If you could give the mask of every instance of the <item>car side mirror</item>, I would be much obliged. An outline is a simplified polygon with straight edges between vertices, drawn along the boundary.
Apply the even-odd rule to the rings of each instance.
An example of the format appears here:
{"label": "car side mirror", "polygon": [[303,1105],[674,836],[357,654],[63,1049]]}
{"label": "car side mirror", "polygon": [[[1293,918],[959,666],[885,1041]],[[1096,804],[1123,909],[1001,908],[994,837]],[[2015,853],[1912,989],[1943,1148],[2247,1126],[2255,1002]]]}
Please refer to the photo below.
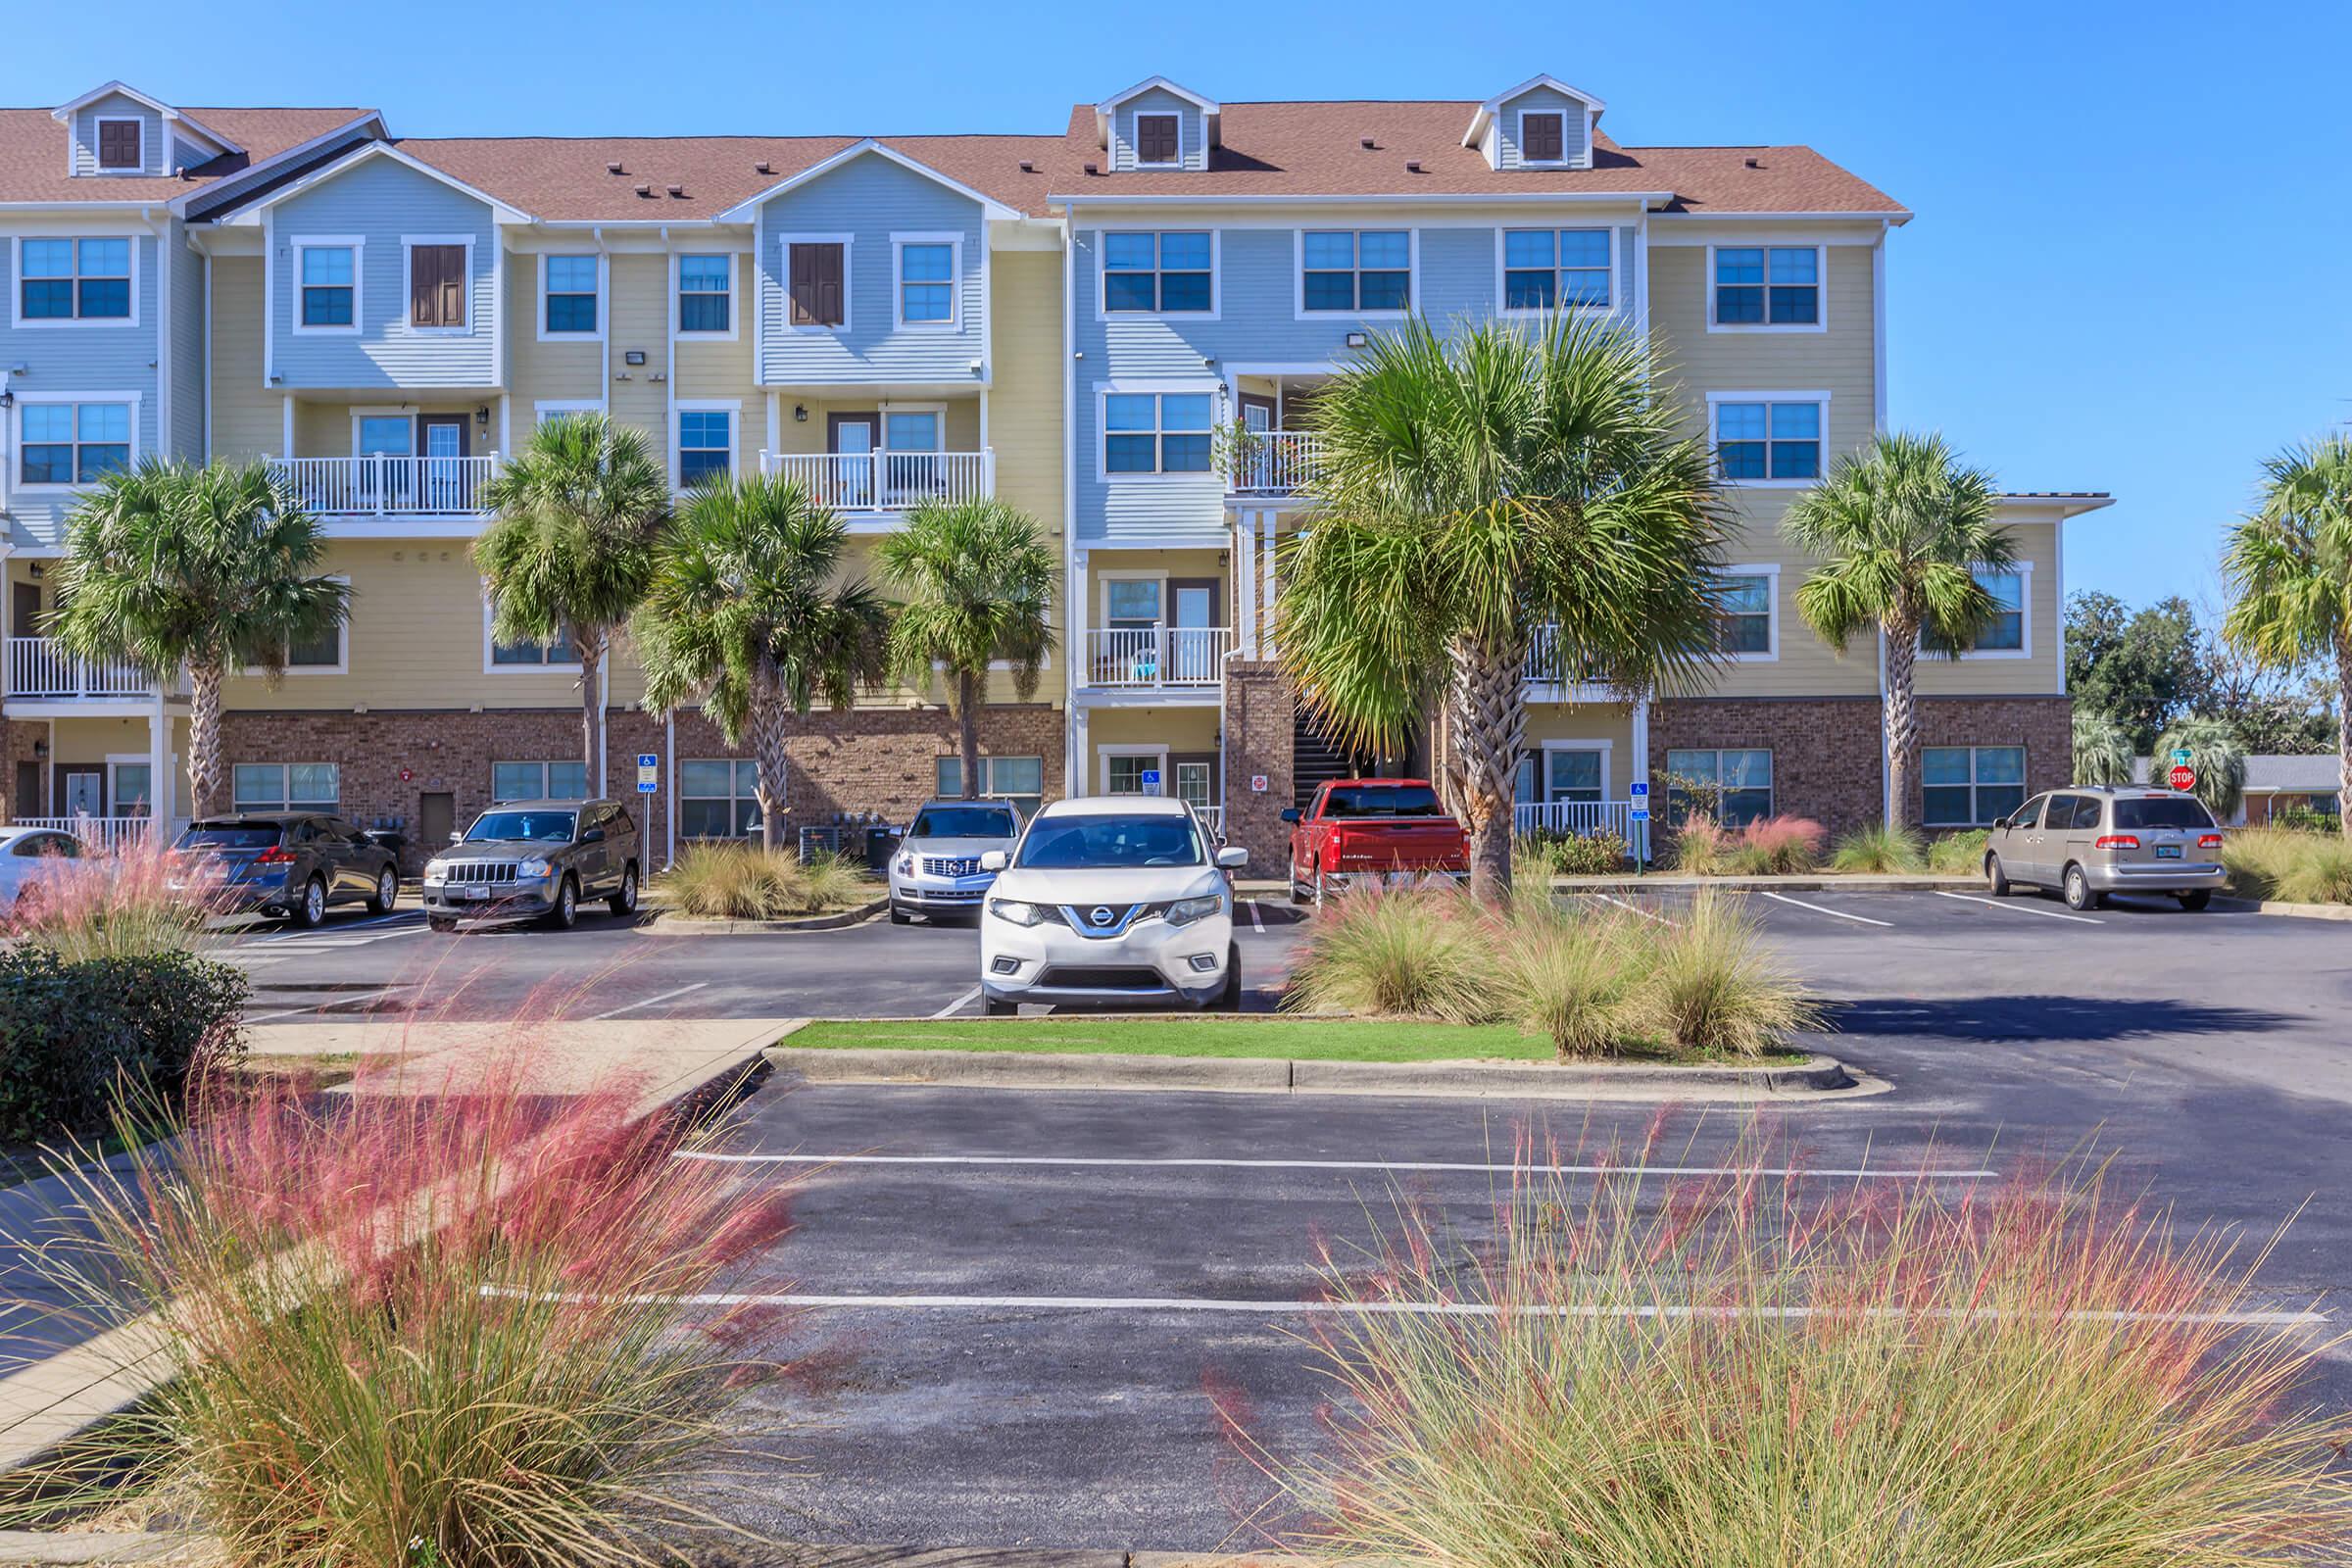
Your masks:
{"label": "car side mirror", "polygon": [[584,845],[604,842],[607,836],[605,830],[600,827],[592,827],[581,833],[578,841]]}
{"label": "car side mirror", "polygon": [[1005,869],[1008,863],[1008,854],[1001,850],[991,850],[983,853],[979,858],[979,865],[983,871],[1000,872]]}
{"label": "car side mirror", "polygon": [[1992,830],[1997,831],[2007,830],[2011,825],[2011,818],[2004,816],[1995,819],[1991,826]]}
{"label": "car side mirror", "polygon": [[1280,819],[1287,823],[1297,823],[1302,819],[1302,814],[1299,808],[1294,807],[1282,809],[1280,813]]}
{"label": "car side mirror", "polygon": [[448,842],[453,845],[464,843],[462,831],[453,829],[448,835]]}
{"label": "car side mirror", "polygon": [[1250,853],[1246,847],[1230,846],[1217,850],[1215,863],[1220,869],[1240,869],[1248,864]]}

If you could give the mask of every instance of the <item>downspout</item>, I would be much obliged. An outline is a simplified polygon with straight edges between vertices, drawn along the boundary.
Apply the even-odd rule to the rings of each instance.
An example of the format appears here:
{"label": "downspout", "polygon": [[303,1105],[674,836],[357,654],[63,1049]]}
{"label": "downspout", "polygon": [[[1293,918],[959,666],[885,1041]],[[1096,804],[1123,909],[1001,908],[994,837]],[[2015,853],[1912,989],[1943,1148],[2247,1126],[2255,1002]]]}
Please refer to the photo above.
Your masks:
{"label": "downspout", "polygon": [[[1063,219],[1065,338],[1064,343],[1065,385],[1064,390],[1064,610],[1065,631],[1079,623],[1071,612],[1086,590],[1078,572],[1076,544],[1079,524],[1076,506],[1075,408],[1078,360],[1075,286],[1075,202],[1065,207]],[[1073,783],[1083,775],[1081,723],[1078,716],[1079,670],[1087,659],[1085,648],[1069,649],[1065,663],[1065,799],[1085,793]]]}
{"label": "downspout", "polygon": [[665,749],[667,767],[667,786],[665,792],[665,869],[674,867],[676,857],[677,779],[678,771],[674,710],[664,712]]}

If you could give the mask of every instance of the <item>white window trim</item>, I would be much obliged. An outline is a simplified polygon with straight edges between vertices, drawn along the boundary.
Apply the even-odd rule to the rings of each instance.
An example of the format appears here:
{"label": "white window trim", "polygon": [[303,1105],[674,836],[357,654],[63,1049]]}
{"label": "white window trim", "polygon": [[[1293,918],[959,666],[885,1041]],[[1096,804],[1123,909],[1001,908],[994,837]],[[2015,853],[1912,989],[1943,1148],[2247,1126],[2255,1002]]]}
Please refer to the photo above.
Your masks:
{"label": "white window trim", "polygon": [[[680,807],[688,801],[707,802],[725,800],[730,806],[730,822],[735,805],[748,800],[758,809],[758,759],[742,757],[707,757],[693,758],[681,756],[676,759],[677,800]],[[725,797],[704,794],[687,794],[684,785],[684,768],[691,764],[729,764],[730,793]],[[736,768],[747,763],[753,767],[754,793],[748,797],[734,793]],[[728,840],[739,841],[752,835],[725,835]],[[785,772],[788,780],[790,771],[788,762]]]}
{"label": "white window trim", "polygon": [[1098,616],[1089,630],[1110,631],[1109,587],[1113,582],[1124,581],[1152,580],[1159,584],[1157,624],[1166,626],[1169,610],[1167,588],[1168,572],[1162,568],[1107,568],[1095,571],[1094,576],[1098,585],[1095,606]]}
{"label": "white window trim", "polygon": [[[143,395],[137,392],[101,391],[93,392],[53,391],[20,392],[11,418],[10,447],[2,459],[9,466],[0,481],[8,494],[53,495],[70,493],[86,488],[82,483],[28,483],[22,480],[24,410],[34,406],[121,403],[129,406],[129,435],[126,465],[135,466],[142,457],[141,426]],[[79,445],[77,429],[75,446]]]}
{"label": "white window trim", "polygon": [[1731,663],[1754,663],[1778,662],[1781,650],[1780,583],[1781,565],[1775,562],[1725,566],[1710,574],[1718,578],[1763,576],[1768,583],[1768,649],[1763,652],[1731,653],[1720,656]]}
{"label": "white window trim", "polygon": [[[538,342],[597,343],[606,340],[609,315],[609,263],[601,253],[575,252],[541,253],[537,259],[537,286],[535,298],[535,335]],[[557,255],[568,259],[591,259],[596,267],[596,328],[592,331],[552,331],[547,328],[548,264]]]}
{"label": "white window trim", "polygon": [[[669,452],[669,471],[673,489],[686,489],[680,470],[682,418],[688,413],[723,412],[729,415],[728,474],[732,476],[741,476],[744,434],[741,398],[718,398],[714,399],[683,399],[674,401],[668,426]],[[877,442],[882,438],[883,430],[876,428]]]}
{"label": "white window trim", "polygon": [[[998,754],[983,752],[979,758],[983,773],[987,776],[982,792],[973,797],[975,801],[1004,803],[1031,799],[1044,800],[1045,758],[1038,754]],[[993,793],[987,788],[994,785],[995,764],[999,761],[1036,761],[1039,765],[1040,789],[1037,795]],[[934,786],[938,784],[938,771],[940,763],[955,763],[958,768],[958,787],[960,787],[960,754],[941,754],[934,758]],[[949,792],[942,790],[937,798],[953,799]]]}
{"label": "white window trim", "polygon": [[[892,452],[918,453],[927,450],[933,453],[944,453],[949,450],[946,444],[948,405],[945,401],[881,400],[876,406],[875,455],[884,455]],[[902,449],[889,446],[889,416],[894,414],[930,414],[936,416],[934,427],[937,445],[928,449],[909,448]]]}
{"label": "white window trim", "polygon": [[[12,328],[26,330],[72,329],[101,329],[139,326],[141,318],[140,302],[142,270],[140,236],[137,232],[71,232],[42,231],[12,236],[5,322]],[[29,318],[22,317],[24,272],[23,248],[25,240],[62,240],[75,245],[76,309],[78,305],[78,241],[93,238],[126,238],[129,262],[129,314],[122,318],[86,318],[77,317]]]}
{"label": "white window trim", "polygon": [[1210,302],[1207,312],[1158,310],[1108,312],[1106,308],[1107,238],[1113,234],[1149,234],[1154,237],[1154,276],[1162,270],[1157,267],[1157,235],[1167,232],[1196,232],[1200,230],[1183,226],[1168,228],[1121,228],[1096,231],[1095,243],[1095,318],[1099,321],[1172,319],[1185,322],[1221,321],[1221,228],[1206,228],[1211,243],[1209,267]]}
{"label": "white window trim", "polygon": [[[1318,224],[1294,228],[1293,287],[1295,319],[1301,321],[1385,321],[1408,319],[1419,307],[1422,297],[1418,226],[1406,225],[1403,229],[1408,239],[1408,297],[1405,311],[1307,311],[1303,301],[1304,285],[1303,240],[1305,232],[1352,232],[1358,235],[1365,231],[1390,232],[1396,226],[1373,222],[1359,222],[1343,227]],[[1352,270],[1360,275],[1360,236],[1357,243],[1357,267]]]}
{"label": "white window trim", "polygon": [[[305,665],[285,664],[283,673],[287,676],[340,675],[350,673],[350,621],[347,614],[335,627],[338,645],[337,662],[331,665]],[[267,673],[261,665],[244,665],[241,673],[247,677],[262,677]],[[349,589],[351,579],[347,573],[329,573],[329,578]]]}
{"label": "white window trim", "polygon": [[[118,769],[125,766],[152,767],[153,760],[151,754],[143,752],[135,754],[107,754],[104,759],[105,770],[105,799],[106,812],[109,819],[122,819],[125,815],[121,808],[123,804]],[[151,774],[149,786],[149,812],[137,813],[141,816],[152,814],[154,804],[153,796],[161,793],[157,781]],[[163,782],[164,787],[171,787],[175,780],[176,767]]]}
{"label": "white window trim", "polygon": [[578,400],[538,400],[533,403],[534,428],[553,417],[567,414],[607,412],[607,404],[601,399],[582,399]]}
{"label": "white window trim", "polygon": [[[425,337],[455,337],[475,335],[483,312],[476,307],[474,260],[476,237],[469,234],[404,234],[402,238],[404,292],[411,303],[395,318],[404,335]],[[414,284],[413,252],[418,246],[463,246],[466,253],[466,320],[464,326],[416,326],[413,320]],[[355,302],[355,320],[358,315]]]}
{"label": "white window trim", "polygon": [[1817,403],[1820,407],[1820,459],[1817,478],[1721,478],[1722,484],[1735,489],[1802,489],[1814,486],[1829,477],[1833,453],[1831,416],[1832,393],[1826,390],[1766,391],[1713,390],[1707,391],[1707,446],[1711,458],[1718,450],[1717,410],[1723,404]]}
{"label": "white window trim", "polygon": [[1817,334],[1827,332],[1830,316],[1830,300],[1828,244],[1813,244],[1817,259],[1817,320],[1812,323],[1722,323],[1716,318],[1716,254],[1719,249],[1760,249],[1766,254],[1767,315],[1769,310],[1770,267],[1769,254],[1773,249],[1807,249],[1806,244],[1777,244],[1763,239],[1744,244],[1709,244],[1705,247],[1704,301],[1706,330],[1711,333],[1779,334]]}
{"label": "white window trim", "polygon": [[[854,290],[854,234],[845,232],[789,232],[778,235],[781,271],[779,323],[781,332],[787,335],[833,335],[846,337],[853,331],[855,322]],[[842,248],[842,321],[837,324],[795,324],[792,319],[791,295],[791,248],[797,244],[816,245],[837,244]]]}
{"label": "white window trim", "polygon": [[[539,759],[509,758],[505,759],[493,759],[490,764],[490,783],[489,794],[493,804],[529,799],[561,799],[565,798],[545,793],[549,790],[548,769],[556,765],[584,766],[579,758]],[[532,766],[540,769],[539,783],[541,793],[534,797],[503,797],[498,794],[496,782],[497,769],[504,766]]]}
{"label": "white window trim", "polygon": [[[2033,562],[2021,559],[2005,569],[2020,578],[2021,648],[2015,649],[1971,649],[1954,654],[1929,653],[1922,634],[1919,655],[1941,662],[2013,661],[2030,660],[2033,656]],[[1979,564],[1971,567],[1972,573],[1981,575],[1995,574],[1988,567]]]}
{"label": "white window trim", "polygon": [[[120,177],[152,172],[155,166],[150,153],[151,142],[164,138],[160,135],[151,135],[147,117],[111,115],[94,117],[91,122],[91,149],[93,174]],[[139,127],[141,160],[136,166],[107,166],[102,161],[105,125],[129,123]]]}
{"label": "white window trim", "polygon": [[415,457],[416,444],[418,411],[411,406],[355,406],[350,411],[352,437],[351,455],[355,460],[363,456],[361,431],[363,420],[400,418],[408,423],[410,431],[406,456]]}
{"label": "white window trim", "polygon": [[[1553,233],[1555,249],[1554,276],[1562,270],[1557,266],[1556,239],[1558,232],[1596,228],[1607,235],[1609,250],[1607,272],[1611,304],[1602,307],[1581,306],[1571,307],[1571,314],[1578,317],[1609,316],[1618,310],[1620,267],[1618,228],[1613,224],[1568,224],[1538,226],[1524,224],[1497,226],[1494,236],[1494,303],[1496,316],[1516,319],[1547,319],[1558,314],[1558,309],[1513,309],[1507,307],[1507,235],[1514,231]],[[1567,167],[1547,165],[1539,167]]]}
{"label": "white window trim", "polygon": [[[289,811],[294,809],[290,794],[290,770],[295,765],[332,767],[336,775],[336,797],[330,811],[322,814],[341,814],[341,775],[339,762],[325,758],[317,758],[291,761],[253,760],[242,761],[231,760],[227,765],[227,781],[230,792],[231,812],[244,809]],[[237,768],[242,767],[275,767],[280,773],[280,789],[272,805],[258,805],[251,808],[238,807],[235,789]]]}
{"label": "white window trim", "polygon": [[577,660],[527,664],[494,662],[493,609],[489,584],[482,584],[482,658],[483,673],[491,675],[536,675],[550,673],[580,673],[582,666]]}
{"label": "white window trim", "polygon": [[[1137,172],[1178,170],[1186,168],[1185,112],[1156,108],[1148,109],[1130,106],[1127,112],[1127,138],[1134,157],[1134,167]],[[1177,122],[1177,155],[1174,161],[1145,161],[1141,151],[1140,120],[1147,117],[1173,118]]]}
{"label": "white window trim", "polygon": [[[1716,756],[1717,776],[1712,785],[1719,797],[1729,789],[1721,780],[1721,755],[1728,751],[1762,752],[1767,756],[1772,777],[1763,787],[1768,796],[1767,817],[1778,813],[1776,749],[1769,746],[1694,745],[1665,748],[1666,761],[1661,770],[1662,774],[1673,774],[1671,756],[1677,752],[1701,752]],[[1670,798],[1673,786],[1661,779],[1660,784]],[[1751,785],[1742,785],[1736,788],[1746,790],[1756,788]]]}
{"label": "white window trim", "polygon": [[[1513,123],[1519,167],[1540,170],[1565,169],[1575,167],[1575,160],[1569,156],[1566,144],[1566,126],[1571,116],[1565,108],[1523,108],[1516,111]],[[1531,116],[1554,116],[1561,121],[1561,144],[1563,156],[1555,160],[1538,160],[1528,157],[1525,122]]]}
{"label": "white window trim", "polygon": [[[743,314],[741,277],[748,268],[738,265],[739,252],[729,248],[681,250],[671,254],[669,271],[671,339],[678,342],[718,342],[739,340]],[[702,257],[716,256],[725,258],[728,269],[727,306],[728,327],[724,330],[687,330],[676,325],[682,318],[682,263],[687,255]],[[846,316],[847,256],[845,251],[845,312]]]}
{"label": "white window trim", "polygon": [[1616,800],[1612,793],[1613,767],[1613,739],[1553,738],[1541,741],[1537,748],[1539,755],[1539,774],[1537,782],[1544,804],[1551,804],[1549,755],[1556,751],[1596,752],[1600,753],[1600,791],[1602,804]]}
{"label": "white window trim", "polygon": [[1098,760],[1097,775],[1099,796],[1111,797],[1108,781],[1110,760],[1115,758],[1141,758],[1156,760],[1155,770],[1161,774],[1162,795],[1166,797],[1169,784],[1167,762],[1169,748],[1163,743],[1102,743],[1096,748]]}
{"label": "white window trim", "polygon": [[[1095,454],[1097,482],[1107,484],[1212,484],[1221,494],[1224,481],[1215,468],[1213,449],[1223,383],[1215,380],[1155,380],[1137,379],[1096,383]],[[1106,399],[1113,394],[1208,394],[1212,400],[1209,432],[1213,444],[1210,468],[1200,471],[1109,472],[1107,466]],[[1155,425],[1155,437],[1165,432]]]}
{"label": "white window trim", "polygon": [[[1974,820],[1965,822],[1937,821],[1926,817],[1926,793],[1932,789],[1967,789],[1970,797],[1970,809],[1973,817],[1979,810],[1979,792],[1985,786],[1976,773],[1976,755],[1983,750],[2014,750],[2026,755],[2028,748],[2022,743],[1961,744],[1921,747],[1922,825],[1927,828],[1965,829],[1984,825]],[[1966,784],[1931,784],[1925,779],[1924,757],[1927,750],[1958,750],[1967,752],[1970,759],[1970,775]],[[2021,789],[2021,803],[2033,801],[2036,796],[2025,779],[2020,781],[1995,783],[1991,787]],[[2025,760],[2029,767],[2032,760],[2029,755]],[[2060,791],[2042,791],[2042,796]]]}
{"label": "white window trim", "polygon": [[[365,323],[365,237],[354,235],[307,235],[290,239],[290,261],[289,330],[296,336],[359,336]],[[352,322],[348,325],[308,325],[303,322],[302,303],[305,251],[312,249],[348,248],[352,253]]]}
{"label": "white window trim", "polygon": [[[895,329],[911,332],[957,332],[963,328],[963,235],[959,232],[906,231],[890,234],[891,252],[892,311]],[[904,315],[903,250],[909,245],[946,245],[950,247],[952,275],[949,284],[951,315],[946,321],[908,321]]]}

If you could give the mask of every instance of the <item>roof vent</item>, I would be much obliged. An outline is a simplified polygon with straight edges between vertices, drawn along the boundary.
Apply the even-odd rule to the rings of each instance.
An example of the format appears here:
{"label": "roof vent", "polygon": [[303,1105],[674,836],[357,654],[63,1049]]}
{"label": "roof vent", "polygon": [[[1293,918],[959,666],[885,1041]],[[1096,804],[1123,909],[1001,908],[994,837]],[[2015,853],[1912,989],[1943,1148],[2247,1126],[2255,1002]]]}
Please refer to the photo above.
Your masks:
{"label": "roof vent", "polygon": [[1417,160],[1408,160],[1405,165],[1407,172],[1413,173],[1422,173],[1422,163]]}
{"label": "roof vent", "polygon": [[1754,157],[1743,158],[1744,167],[1750,170],[1760,170],[1762,166],[1761,161]]}
{"label": "roof vent", "polygon": [[635,185],[635,193],[642,198],[649,198],[654,194],[651,184],[641,184]]}
{"label": "roof vent", "polygon": [[682,184],[671,184],[666,187],[667,194],[672,198],[683,198],[685,193]]}
{"label": "roof vent", "polygon": [[1035,170],[1034,163],[1029,160],[1020,160],[1018,166],[1020,172],[1026,173],[1033,173]]}
{"label": "roof vent", "polygon": [[767,161],[760,161],[756,164],[756,172],[762,175],[770,175],[773,172],[771,163]]}
{"label": "roof vent", "polygon": [[1097,164],[1090,162],[1084,165],[1084,172],[1091,177],[1097,175],[1101,172]]}
{"label": "roof vent", "polygon": [[1369,136],[1359,137],[1359,145],[1365,150],[1376,150],[1377,146],[1376,138]]}
{"label": "roof vent", "polygon": [[616,161],[607,163],[606,167],[609,174],[619,175],[625,172],[623,163]]}

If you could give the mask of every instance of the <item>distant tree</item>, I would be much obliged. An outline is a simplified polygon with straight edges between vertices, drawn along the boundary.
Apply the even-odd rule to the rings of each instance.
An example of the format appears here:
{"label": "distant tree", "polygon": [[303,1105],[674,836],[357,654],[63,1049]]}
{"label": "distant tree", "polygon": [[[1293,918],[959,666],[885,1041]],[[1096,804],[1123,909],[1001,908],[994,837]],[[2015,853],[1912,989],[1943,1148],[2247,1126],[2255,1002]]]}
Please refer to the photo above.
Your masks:
{"label": "distant tree", "polygon": [[2066,640],[2067,688],[2078,710],[2115,719],[2137,752],[2146,753],[2159,729],[2186,710],[2201,688],[2201,641],[2195,612],[2187,601],[2175,595],[2135,612],[2112,595],[2091,591],[2074,595],[2068,601]]}
{"label": "distant tree", "polygon": [[2225,820],[2235,813],[2243,801],[2247,755],[2225,724],[2207,716],[2193,715],[2180,720],[2155,738],[2151,776],[2161,781],[2174,750],[2189,751],[2196,781],[2192,792],[2218,818]]}
{"label": "distant tree", "polygon": [[2335,750],[2336,681],[2320,661],[2281,669],[2269,666],[2249,651],[2234,644],[2217,628],[2208,625],[2199,635],[2196,685],[2183,696],[2182,709],[2221,721],[2248,754],[2316,755]]}
{"label": "distant tree", "polygon": [[2073,782],[2083,785],[2127,785],[2132,782],[2134,750],[2125,729],[2109,716],[2078,710],[2073,716]]}

